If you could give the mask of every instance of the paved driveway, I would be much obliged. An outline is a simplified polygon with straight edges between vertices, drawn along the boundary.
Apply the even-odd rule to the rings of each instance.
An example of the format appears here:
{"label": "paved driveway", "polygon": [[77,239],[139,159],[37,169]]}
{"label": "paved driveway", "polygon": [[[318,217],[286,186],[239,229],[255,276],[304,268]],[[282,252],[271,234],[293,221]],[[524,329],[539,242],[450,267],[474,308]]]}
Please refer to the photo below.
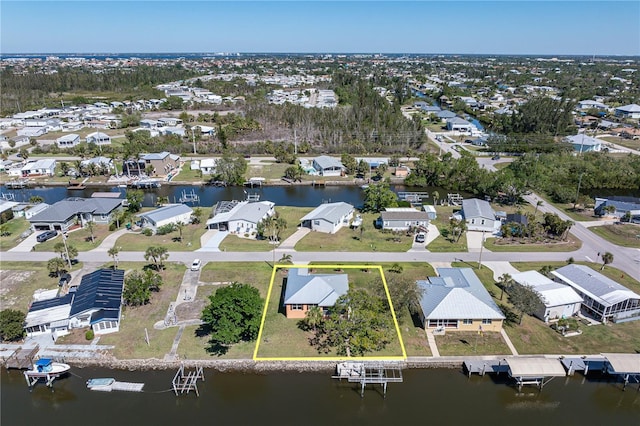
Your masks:
{"label": "paved driveway", "polygon": [[[11,252],[31,252],[34,246],[38,243],[36,239],[38,235],[42,233],[42,231],[38,231],[33,233],[15,247],[9,250]],[[54,237],[57,238],[59,237]]]}
{"label": "paved driveway", "polygon": [[220,252],[219,245],[229,233],[228,231],[208,230],[201,238],[201,248],[195,251],[198,252]]}
{"label": "paved driveway", "polygon": [[[483,236],[483,232],[479,231],[466,231],[467,243],[467,247],[469,252],[479,252],[483,244]],[[491,236],[491,233],[485,231],[484,237]],[[484,249],[485,252],[489,250]]]}

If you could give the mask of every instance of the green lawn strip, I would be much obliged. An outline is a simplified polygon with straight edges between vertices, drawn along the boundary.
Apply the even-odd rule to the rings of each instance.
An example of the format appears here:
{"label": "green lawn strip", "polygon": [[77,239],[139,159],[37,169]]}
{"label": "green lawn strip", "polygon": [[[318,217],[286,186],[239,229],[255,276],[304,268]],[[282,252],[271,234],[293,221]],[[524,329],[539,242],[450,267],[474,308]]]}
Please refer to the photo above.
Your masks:
{"label": "green lawn strip", "polygon": [[[461,210],[461,206],[436,206],[437,216],[435,220],[430,222],[438,228],[440,235],[426,247],[430,252],[467,252],[467,245],[466,236],[463,234],[458,241],[450,241],[447,237],[449,234],[449,221],[454,212]],[[440,194],[441,198],[446,196],[446,194]]]}
{"label": "green lawn strip", "polygon": [[10,234],[6,236],[0,236],[0,250],[6,251],[18,245],[22,240],[20,237],[22,233],[26,231],[30,227],[30,223],[24,218],[15,218],[6,222],[6,231]]}
{"label": "green lawn strip", "polygon": [[148,237],[136,232],[127,233],[119,237],[114,245],[120,247],[122,251],[140,251],[144,252],[149,246],[161,246],[165,247],[170,251],[192,251],[201,248],[200,237],[207,231],[202,224],[193,224],[184,226],[182,232],[182,241],[175,241],[179,236],[179,231],[175,231],[164,235],[153,235]]}
{"label": "green lawn strip", "polygon": [[199,326],[186,326],[182,335],[177,352],[181,360],[196,359],[198,360],[216,358],[214,359],[251,359],[255,348],[255,341],[249,342],[240,342],[235,344],[230,347],[227,353],[221,355],[213,354],[208,351],[209,346],[209,336],[199,334]]}
{"label": "green lawn strip", "polygon": [[[312,336],[312,332],[302,331],[298,326],[299,319],[286,319],[284,309],[280,304],[283,292],[283,280],[286,276],[280,270],[275,277],[265,320],[258,354],[259,358],[280,357],[335,357],[339,355],[332,349],[327,353],[319,353],[317,349],[309,344],[309,340]],[[315,268],[315,273],[348,273],[350,289],[363,289],[374,291],[371,287],[371,282],[379,276],[376,269],[365,270],[348,268],[335,270],[324,268]],[[383,350],[366,354],[366,356],[402,356],[398,337],[394,329],[394,336],[392,340]],[[314,265],[310,265],[312,270]]]}
{"label": "green lawn strip", "polygon": [[620,246],[636,248],[640,248],[640,225],[632,224],[622,224],[618,225],[607,225],[590,227],[587,229],[612,243]]}
{"label": "green lawn strip", "polygon": [[404,232],[396,232],[382,231],[375,228],[373,224],[380,214],[366,213],[362,214],[364,227],[364,231],[357,229],[342,228],[334,234],[329,234],[318,232],[311,232],[296,244],[295,249],[298,251],[324,251],[343,252],[358,251],[371,252],[375,251],[384,252],[404,252],[410,249],[412,244],[413,235],[408,235]]}
{"label": "green lawn strip", "polygon": [[576,221],[589,221],[598,220],[599,218],[593,215],[593,209],[577,210],[573,211],[573,203],[557,203],[552,201],[547,195],[543,194],[538,194],[542,198],[545,203],[553,206],[567,215],[571,220]]}
{"label": "green lawn strip", "polygon": [[262,297],[266,297],[273,267],[265,262],[212,262],[206,264],[202,269],[200,276],[200,281],[209,283],[220,282],[237,282],[251,285],[259,290]]}
{"label": "green lawn strip", "polygon": [[497,163],[494,163],[494,167],[499,170],[503,169],[507,167],[512,163],[510,162],[501,162]]}
{"label": "green lawn strip", "polygon": [[[26,313],[33,298],[33,292],[39,289],[51,290],[58,289],[58,277],[50,276],[46,262],[33,262],[27,263],[23,262],[3,261],[0,264],[0,270],[2,270],[2,282],[0,286],[0,309],[5,309],[9,308],[19,310]],[[82,267],[81,263],[73,264],[72,271],[78,270]]]}
{"label": "green lawn strip", "polygon": [[484,245],[485,248],[493,252],[571,252],[579,249],[582,245],[581,241],[575,238],[570,235],[566,241],[551,240],[547,243],[528,243],[524,241],[512,241],[509,239],[487,238]]}
{"label": "green lawn strip", "polygon": [[284,177],[285,171],[292,164],[285,163],[281,163],[269,162],[265,161],[258,164],[250,164],[246,174],[247,178],[257,177],[261,177],[270,180],[276,180],[280,179]]}
{"label": "green lawn strip", "polygon": [[612,143],[631,149],[636,150],[640,150],[640,141],[631,139],[627,139],[618,137],[604,137],[599,139]]}
{"label": "green lawn strip", "polygon": [[477,332],[464,332],[457,331],[453,332],[448,332],[444,335],[439,335],[435,336],[436,344],[441,355],[446,356],[483,355],[511,355],[511,352],[505,342],[500,333],[494,332],[487,332],[480,334]]}
{"label": "green lawn strip", "polygon": [[[182,264],[168,262],[165,269],[161,273],[163,280],[163,284],[159,292],[152,292],[152,297],[149,304],[136,307],[124,307],[122,319],[119,332],[103,336],[100,340],[100,344],[115,346],[113,354],[119,359],[156,358],[161,359],[169,352],[178,328],[174,327],[163,330],[157,330],[153,327],[156,322],[164,320],[170,303],[175,301],[186,267]],[[141,271],[147,263],[141,262],[119,262],[119,268],[129,272],[135,270]],[[150,345],[145,340],[145,328],[149,336]]]}
{"label": "green lawn strip", "polygon": [[[101,225],[95,224],[93,232],[94,238],[94,242],[91,241],[91,234],[87,228],[76,229],[67,233],[67,245],[75,247],[79,251],[88,251],[98,247],[103,240],[112,233],[108,230],[108,225]],[[62,235],[58,235],[58,236],[45,242],[36,244],[33,251],[54,251],[54,246],[58,243],[63,241]]]}
{"label": "green lawn strip", "polygon": [[420,322],[412,317],[408,309],[404,309],[398,317],[398,322],[407,354],[407,356],[432,356],[425,331]]}
{"label": "green lawn strip", "polygon": [[180,173],[176,176],[172,178],[172,183],[177,181],[182,182],[189,182],[191,183],[196,182],[202,182],[203,180],[207,180],[210,176],[203,176],[200,170],[192,170],[187,162],[182,167]]}
{"label": "green lawn strip", "polygon": [[[273,245],[267,240],[245,238],[241,238],[236,235],[228,235],[219,246],[220,250],[225,251],[253,252],[258,251],[269,251],[273,249]],[[300,219],[313,210],[313,208],[301,207],[277,206],[275,209],[279,216],[285,220],[288,227],[281,231],[280,236],[281,243],[296,232],[300,223]]]}

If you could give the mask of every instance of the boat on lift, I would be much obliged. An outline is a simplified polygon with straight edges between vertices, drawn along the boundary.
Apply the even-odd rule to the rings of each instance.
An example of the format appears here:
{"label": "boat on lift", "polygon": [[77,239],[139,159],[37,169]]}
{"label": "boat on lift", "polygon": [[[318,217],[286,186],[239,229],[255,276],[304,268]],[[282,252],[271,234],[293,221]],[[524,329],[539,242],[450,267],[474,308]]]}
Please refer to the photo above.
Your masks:
{"label": "boat on lift", "polygon": [[52,386],[53,381],[70,370],[70,365],[64,363],[54,362],[49,358],[41,358],[36,361],[31,369],[24,372],[25,379],[30,387],[36,384],[40,379],[44,379],[47,386]]}

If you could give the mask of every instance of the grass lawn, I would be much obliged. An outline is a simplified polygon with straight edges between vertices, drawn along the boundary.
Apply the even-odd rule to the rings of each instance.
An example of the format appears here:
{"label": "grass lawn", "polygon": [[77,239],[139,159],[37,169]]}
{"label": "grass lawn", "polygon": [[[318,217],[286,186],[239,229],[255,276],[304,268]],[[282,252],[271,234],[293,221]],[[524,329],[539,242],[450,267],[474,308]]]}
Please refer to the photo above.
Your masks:
{"label": "grass lawn", "polygon": [[[222,242],[219,247],[223,251],[237,251],[242,252],[269,251],[273,249],[273,245],[267,240],[261,240],[242,238],[235,235],[228,235]],[[281,231],[280,240],[282,242],[295,233],[301,218],[308,213],[314,208],[300,207],[276,206],[276,211],[279,216],[285,220],[287,224],[287,228]]]}
{"label": "grass lawn", "polygon": [[607,225],[591,227],[587,229],[614,244],[626,247],[640,248],[640,225],[634,224],[622,224],[618,225]]}
{"label": "grass lawn", "polygon": [[[185,270],[185,265],[167,262],[166,267],[161,273],[164,282],[159,292],[153,292],[151,300],[149,304],[137,307],[124,307],[122,320],[119,332],[103,336],[100,340],[100,344],[109,345],[115,345],[114,355],[121,359],[155,358],[162,359],[165,354],[170,352],[172,344],[178,328],[174,327],[163,330],[157,330],[153,328],[154,323],[164,319],[170,302],[175,301]],[[147,263],[133,262],[120,262],[118,267],[126,271],[141,270]],[[150,343],[148,346],[145,340],[145,328],[149,336]]]}
{"label": "grass lawn", "polygon": [[543,201],[548,204],[553,205],[567,215],[571,220],[578,221],[590,221],[597,220],[600,218],[593,215],[593,209],[579,209],[573,210],[573,203],[558,203],[552,202],[548,196],[542,194]]}
{"label": "grass lawn", "polygon": [[191,224],[183,227],[182,234],[182,241],[174,240],[180,236],[177,230],[169,234],[161,235],[153,235],[148,237],[136,232],[127,233],[119,237],[116,242],[115,246],[121,247],[121,251],[140,251],[144,252],[149,246],[161,246],[165,247],[170,251],[192,251],[201,248],[200,237],[207,231],[202,224]]}
{"label": "grass lawn", "polygon": [[512,163],[510,162],[498,162],[493,165],[496,169],[500,170],[505,168],[509,166]]}
{"label": "grass lawn", "polygon": [[612,143],[631,149],[636,150],[640,150],[640,140],[636,140],[628,139],[617,137],[604,137],[599,139]]}
{"label": "grass lawn", "polygon": [[328,234],[317,232],[311,232],[304,237],[294,248],[298,251],[339,251],[337,252],[361,251],[402,252],[407,251],[411,248],[412,244],[413,235],[407,235],[405,232],[395,233],[383,231],[376,229],[373,224],[380,214],[367,213],[362,214],[363,220],[364,230],[343,228],[334,234]]}
{"label": "grass lawn", "polygon": [[570,234],[566,241],[551,240],[547,243],[542,242],[538,243],[528,243],[524,241],[512,241],[508,238],[487,238],[484,245],[485,248],[493,252],[570,252],[580,249],[582,242],[571,235]]}
{"label": "grass lawn", "polygon": [[460,210],[461,206],[436,206],[437,218],[431,222],[438,228],[440,235],[426,247],[431,252],[467,252],[466,236],[463,234],[457,242],[451,241],[446,237],[449,235],[449,222],[450,218],[454,212]]}
{"label": "grass lawn", "polygon": [[[272,271],[272,266],[265,262],[212,262],[206,264],[202,269],[200,276],[200,281],[212,283],[215,282],[237,282],[251,285],[255,287],[259,290],[262,297],[266,297]],[[200,296],[200,288],[198,293]]]}
{"label": "grass lawn", "polygon": [[250,164],[247,171],[246,175],[248,178],[255,177],[260,177],[264,178],[268,180],[280,180],[284,175],[287,168],[291,166],[291,164],[285,163],[277,163],[273,162],[261,161],[260,164]]}
{"label": "grass lawn", "polygon": [[425,331],[417,318],[412,318],[407,308],[398,317],[399,326],[407,354],[407,356],[432,356],[428,343]]}
{"label": "grass lawn", "polygon": [[180,340],[177,352],[181,360],[190,359],[207,359],[214,357],[217,359],[251,359],[255,348],[255,341],[251,342],[242,342],[232,345],[226,354],[222,355],[214,355],[208,351],[209,343],[209,339],[208,335],[203,335],[199,334],[199,326],[187,326],[184,331]]}
{"label": "grass lawn", "polygon": [[20,237],[22,233],[26,231],[30,227],[30,223],[24,218],[14,218],[14,219],[7,221],[5,227],[5,232],[10,234],[6,236],[0,236],[0,250],[6,251],[18,245],[22,240]]}
{"label": "grass lawn", "polygon": [[[34,291],[40,289],[52,290],[58,288],[58,277],[50,277],[46,262],[32,262],[32,263],[4,261],[0,263],[0,310],[11,308],[22,311],[26,313],[28,309],[29,304],[32,300]],[[80,269],[83,265],[80,263],[73,265],[72,271]]]}
{"label": "grass lawn", "polygon": [[[309,344],[309,340],[314,333],[301,330],[297,325],[299,320],[286,318],[282,304],[284,273],[280,271],[276,274],[266,315],[258,354],[260,358],[279,357],[334,357],[339,356],[336,351],[332,349],[327,352],[319,353],[317,349]],[[344,272],[348,274],[351,288],[371,288],[370,282],[377,277],[377,271],[364,272],[358,269],[345,269]],[[366,356],[402,356],[398,337],[396,335],[385,349],[377,352],[367,353]],[[318,268],[316,272],[332,273],[330,269]]]}
{"label": "grass lawn", "polygon": [[499,332],[486,332],[480,335],[476,332],[456,332],[449,332],[444,335],[434,335],[439,352],[443,356],[485,355],[511,355],[511,352]]}
{"label": "grass lawn", "polygon": [[[94,242],[91,241],[90,233],[87,228],[81,228],[68,232],[67,243],[68,246],[74,246],[79,252],[88,251],[98,247],[103,240],[112,233],[108,229],[108,225],[94,224],[94,228],[93,232],[94,238]],[[58,234],[58,236],[45,242],[36,244],[33,251],[54,251],[54,246],[58,243],[63,242],[62,236]]]}
{"label": "grass lawn", "polygon": [[180,173],[172,179],[172,181],[189,182],[201,182],[209,177],[203,177],[200,170],[191,170],[188,164],[186,162],[182,167]]}

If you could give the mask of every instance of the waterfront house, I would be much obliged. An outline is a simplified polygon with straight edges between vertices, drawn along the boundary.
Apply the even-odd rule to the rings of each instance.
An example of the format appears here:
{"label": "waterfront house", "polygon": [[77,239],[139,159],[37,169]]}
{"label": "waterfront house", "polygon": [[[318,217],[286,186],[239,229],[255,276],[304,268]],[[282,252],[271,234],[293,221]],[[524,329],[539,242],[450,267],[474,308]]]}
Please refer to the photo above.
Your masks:
{"label": "waterfront house", "polygon": [[536,271],[527,271],[522,273],[512,274],[512,278],[518,285],[527,286],[536,292],[539,298],[539,304],[533,315],[546,322],[551,320],[570,317],[579,312],[583,300],[578,293],[569,286],[553,281]]}
{"label": "waterfront house", "polygon": [[456,115],[454,112],[447,110],[443,110],[436,112],[436,116],[444,123],[445,122],[449,119],[456,117]]}
{"label": "waterfront house", "polygon": [[199,169],[203,175],[211,175],[215,173],[216,167],[215,168],[217,159],[212,158],[205,158],[200,160],[199,165]]}
{"label": "waterfront house", "polygon": [[107,157],[102,156],[98,156],[93,158],[81,161],[81,166],[85,168],[89,168],[93,163],[99,172],[103,169],[109,172],[115,169],[112,159]]}
{"label": "waterfront house", "polygon": [[123,199],[103,198],[86,198],[72,197],[57,202],[28,219],[34,231],[51,230],[67,231],[76,224],[82,227],[89,221],[103,224],[107,224],[111,222],[115,213],[122,208]]}
{"label": "waterfront house", "polygon": [[354,210],[353,206],[344,202],[339,202],[335,203],[329,203],[321,205],[300,219],[303,227],[307,227],[314,231],[333,234],[343,227],[348,225],[353,216]]}
{"label": "waterfront house", "polygon": [[57,144],[59,148],[69,148],[77,146],[80,142],[80,137],[78,134],[72,133],[71,134],[65,135],[56,139],[56,144]]}
{"label": "waterfront house", "polygon": [[429,213],[425,211],[421,211],[408,207],[406,208],[385,208],[385,210],[381,212],[380,217],[377,222],[382,229],[397,231],[405,231],[414,228],[427,228],[429,224]]}
{"label": "waterfront house", "polygon": [[475,126],[468,121],[463,119],[459,117],[453,117],[446,120],[446,124],[447,130],[452,131],[467,132],[471,132]]}
{"label": "waterfront house", "polygon": [[423,292],[420,302],[420,316],[425,330],[468,331],[488,331],[499,332],[502,328],[502,324],[505,317],[490,295],[471,268],[436,268],[438,276],[417,281],[418,286]]}
{"label": "waterfront house", "polygon": [[571,143],[575,151],[579,153],[586,152],[600,152],[602,149],[602,141],[598,139],[584,135],[585,134],[580,134],[576,135],[568,136],[565,139],[566,142]]}
{"label": "waterfront house", "polygon": [[88,134],[86,137],[86,142],[89,143],[95,143],[95,144],[100,146],[105,145],[110,145],[111,143],[111,137],[108,135],[104,133],[100,132],[95,132]]}
{"label": "waterfront house", "polygon": [[140,219],[141,227],[150,229],[155,233],[159,227],[172,224],[179,224],[177,223],[187,224],[191,222],[191,218],[193,211],[190,207],[184,204],[169,204],[148,212],[142,213],[137,215]]}
{"label": "waterfront house", "polygon": [[314,306],[318,306],[326,313],[328,309],[334,305],[338,298],[348,292],[349,287],[347,274],[310,274],[307,268],[289,268],[285,288],[284,300],[285,314],[287,318],[293,318],[300,319],[305,317],[308,310]]}
{"label": "waterfront house", "polygon": [[[640,199],[635,197],[614,196],[606,198],[595,197],[594,213],[599,216],[603,216],[606,214],[614,216],[618,218],[623,218],[628,214],[630,220],[636,220],[640,219]],[[615,209],[611,212],[606,212],[604,208],[611,206]]]}
{"label": "waterfront house", "polygon": [[461,215],[467,223],[467,229],[470,231],[482,231],[491,232],[495,231],[500,221],[496,217],[495,212],[487,201],[474,198],[470,199],[466,199],[462,201],[462,208]]}
{"label": "waterfront house", "polygon": [[119,331],[122,302],[122,295],[124,284],[124,270],[107,268],[98,270],[83,276],[80,284],[74,294],[69,315],[69,328],[82,328],[90,326],[96,335],[106,334]]}
{"label": "waterfront house", "polygon": [[257,233],[257,227],[260,222],[275,214],[274,203],[269,201],[251,202],[250,201],[225,201],[219,202],[214,206],[211,218],[206,223],[207,229],[217,229],[223,231],[227,231],[240,236],[255,236]]}
{"label": "waterfront house", "polygon": [[54,176],[55,172],[56,164],[56,159],[40,159],[38,160],[30,161],[25,164],[21,169],[21,173],[22,177]]}
{"label": "waterfront house", "polygon": [[63,335],[68,334],[69,315],[74,294],[70,293],[61,297],[56,297],[57,291],[56,289],[54,297],[31,301],[25,320],[24,326],[27,336],[32,337],[41,335],[47,333],[53,334],[54,338],[59,335]]}
{"label": "waterfront house", "polygon": [[316,157],[313,161],[313,166],[319,175],[324,176],[341,176],[345,172],[345,168],[341,161],[336,158],[328,156],[322,155],[323,156]]}
{"label": "waterfront house", "polygon": [[640,319],[640,295],[634,292],[611,279],[588,267],[583,265],[569,264],[552,272],[556,281],[568,285],[574,289],[583,299],[581,311],[601,322],[611,321],[616,322],[621,322]]}
{"label": "waterfront house", "polygon": [[145,163],[143,170],[148,169],[152,171],[149,175],[156,175],[158,174],[165,175],[180,166],[180,156],[166,152],[144,154],[140,154],[139,159]]}
{"label": "waterfront house", "polygon": [[627,105],[615,108],[615,116],[623,118],[634,119],[640,119],[640,105],[634,104]]}

